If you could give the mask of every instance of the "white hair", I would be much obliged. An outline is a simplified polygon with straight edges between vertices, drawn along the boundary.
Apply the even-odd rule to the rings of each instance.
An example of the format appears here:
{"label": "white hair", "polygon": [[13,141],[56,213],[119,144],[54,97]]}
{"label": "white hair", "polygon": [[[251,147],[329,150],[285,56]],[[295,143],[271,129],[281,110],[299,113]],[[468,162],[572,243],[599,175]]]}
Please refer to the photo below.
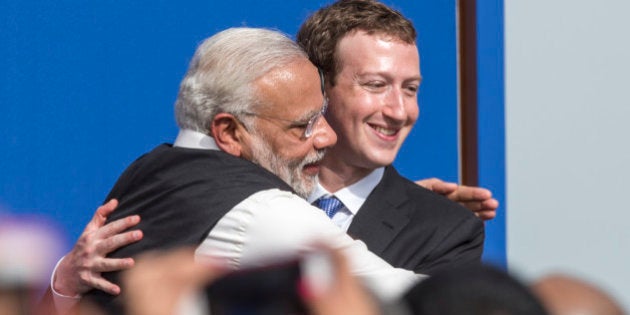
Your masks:
{"label": "white hair", "polygon": [[292,40],[280,32],[266,29],[254,28],[231,28],[218,33],[202,42],[197,49],[187,72],[180,85],[179,93],[175,105],[175,115],[178,126],[183,129],[189,129],[205,133],[209,131],[211,121],[217,113],[225,112],[235,114],[245,111],[250,111],[256,103],[256,91],[253,86],[253,82],[276,67],[284,66],[298,58],[307,58],[305,52]]}

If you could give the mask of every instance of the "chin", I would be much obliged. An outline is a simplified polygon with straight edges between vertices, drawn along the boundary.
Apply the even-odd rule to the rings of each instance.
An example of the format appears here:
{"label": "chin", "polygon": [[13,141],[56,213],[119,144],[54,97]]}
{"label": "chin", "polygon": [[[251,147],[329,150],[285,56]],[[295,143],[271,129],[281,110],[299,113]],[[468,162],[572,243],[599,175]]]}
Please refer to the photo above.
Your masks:
{"label": "chin", "polygon": [[369,159],[368,164],[372,166],[369,168],[376,168],[385,166],[389,165],[393,163],[395,159],[395,155],[392,155],[388,154],[386,155],[373,156]]}
{"label": "chin", "polygon": [[317,181],[317,177],[315,176],[308,176],[308,178],[302,178],[295,182],[291,184],[292,187],[296,194],[305,199],[309,197],[310,195],[314,190],[316,186]]}

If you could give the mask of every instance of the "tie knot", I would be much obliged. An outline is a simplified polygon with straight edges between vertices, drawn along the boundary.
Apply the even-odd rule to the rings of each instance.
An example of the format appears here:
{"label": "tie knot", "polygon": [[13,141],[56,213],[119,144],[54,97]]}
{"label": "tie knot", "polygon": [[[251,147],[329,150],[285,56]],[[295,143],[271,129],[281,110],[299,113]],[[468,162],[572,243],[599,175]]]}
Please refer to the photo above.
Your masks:
{"label": "tie knot", "polygon": [[321,197],[321,198],[317,200],[316,205],[320,208],[331,218],[335,215],[336,212],[344,206],[342,202],[334,196],[329,196],[331,197]]}

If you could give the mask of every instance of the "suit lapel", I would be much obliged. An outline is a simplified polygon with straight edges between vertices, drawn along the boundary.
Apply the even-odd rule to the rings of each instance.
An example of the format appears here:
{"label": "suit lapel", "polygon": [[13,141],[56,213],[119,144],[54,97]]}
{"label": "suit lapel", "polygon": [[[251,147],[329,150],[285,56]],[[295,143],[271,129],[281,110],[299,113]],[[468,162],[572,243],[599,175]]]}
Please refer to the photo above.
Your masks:
{"label": "suit lapel", "polygon": [[409,210],[403,207],[408,198],[405,192],[405,188],[400,179],[400,176],[392,166],[387,166],[382,179],[370,194],[353,220],[348,230],[348,234],[353,237],[361,240],[366,243],[370,251],[378,255],[382,253],[396,236],[409,222]]}

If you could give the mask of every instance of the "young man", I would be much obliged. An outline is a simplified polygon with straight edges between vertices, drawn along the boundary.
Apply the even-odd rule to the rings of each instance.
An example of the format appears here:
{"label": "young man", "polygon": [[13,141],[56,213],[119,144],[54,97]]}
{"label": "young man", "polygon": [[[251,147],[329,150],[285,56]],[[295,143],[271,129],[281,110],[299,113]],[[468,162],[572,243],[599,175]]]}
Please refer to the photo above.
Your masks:
{"label": "young man", "polygon": [[484,237],[483,225],[472,213],[455,203],[418,186],[399,175],[391,164],[418,117],[417,93],[421,82],[419,55],[416,45],[416,33],[412,23],[396,11],[377,1],[363,0],[341,0],[317,11],[305,21],[298,33],[297,40],[309,55],[309,59],[324,72],[329,108],[326,118],[339,137],[337,144],[329,149],[323,161],[319,176],[319,187],[309,198],[309,202],[327,201],[334,196],[333,202],[340,205],[331,218],[350,235],[365,242],[369,249],[395,266],[431,275],[436,270],[480,261]]}

